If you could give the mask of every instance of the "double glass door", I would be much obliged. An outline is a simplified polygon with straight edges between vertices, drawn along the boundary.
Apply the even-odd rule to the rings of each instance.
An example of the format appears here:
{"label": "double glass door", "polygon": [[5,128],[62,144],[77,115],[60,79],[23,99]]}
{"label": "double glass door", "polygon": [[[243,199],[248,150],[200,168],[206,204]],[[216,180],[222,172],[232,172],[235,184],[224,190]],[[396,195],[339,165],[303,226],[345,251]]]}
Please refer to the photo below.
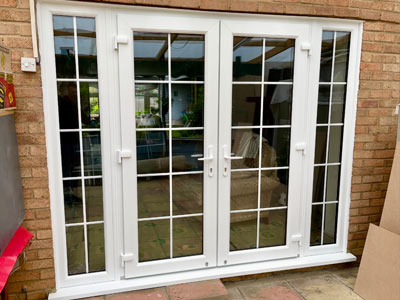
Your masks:
{"label": "double glass door", "polygon": [[181,16],[160,16],[156,19],[143,15],[118,15],[118,35],[115,41],[119,51],[119,75],[121,104],[122,149],[119,153],[123,171],[124,245],[125,277],[134,277],[291,257],[298,256],[300,220],[303,152],[298,150],[304,141],[306,88],[307,52],[300,49],[300,45],[308,40],[308,29],[302,24],[290,23],[285,26],[274,20],[235,21]]}

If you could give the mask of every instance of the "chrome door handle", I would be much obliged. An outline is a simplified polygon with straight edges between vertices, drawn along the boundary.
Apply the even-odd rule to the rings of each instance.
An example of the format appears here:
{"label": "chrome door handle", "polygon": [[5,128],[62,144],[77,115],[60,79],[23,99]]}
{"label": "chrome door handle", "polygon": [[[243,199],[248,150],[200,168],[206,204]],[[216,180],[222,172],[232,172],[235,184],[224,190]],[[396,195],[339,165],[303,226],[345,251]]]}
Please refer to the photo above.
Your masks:
{"label": "chrome door handle", "polygon": [[[210,162],[208,166],[208,173],[210,177],[212,177],[214,173],[214,171],[211,162],[214,158],[213,153],[213,147],[211,144],[207,149],[207,157],[198,158],[197,160],[200,161],[206,161]],[[194,154],[196,155],[192,155],[192,157],[197,157],[200,155]]]}

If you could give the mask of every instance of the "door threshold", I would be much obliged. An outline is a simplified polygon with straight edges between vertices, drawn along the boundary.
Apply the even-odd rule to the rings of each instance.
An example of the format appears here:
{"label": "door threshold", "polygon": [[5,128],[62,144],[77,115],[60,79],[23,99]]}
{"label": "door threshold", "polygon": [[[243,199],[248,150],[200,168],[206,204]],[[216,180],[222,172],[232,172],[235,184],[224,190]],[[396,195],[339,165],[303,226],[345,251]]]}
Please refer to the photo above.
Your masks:
{"label": "door threshold", "polygon": [[227,266],[209,268],[205,269],[188,271],[150,276],[145,277],[106,282],[76,286],[72,287],[60,288],[54,293],[50,294],[48,299],[75,299],[130,291],[171,285],[183,283],[238,276],[295,269],[350,262],[356,261],[356,257],[349,253],[335,253],[333,254],[328,254],[311,256],[261,262]]}

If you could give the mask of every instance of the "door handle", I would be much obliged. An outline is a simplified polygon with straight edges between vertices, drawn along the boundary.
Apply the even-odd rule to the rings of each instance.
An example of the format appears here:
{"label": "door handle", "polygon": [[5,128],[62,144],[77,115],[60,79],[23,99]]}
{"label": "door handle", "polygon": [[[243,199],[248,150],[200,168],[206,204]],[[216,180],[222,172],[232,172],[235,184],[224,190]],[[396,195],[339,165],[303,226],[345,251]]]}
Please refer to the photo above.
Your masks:
{"label": "door handle", "polygon": [[225,145],[223,146],[224,162],[224,168],[223,172],[224,176],[228,176],[228,170],[230,166],[230,161],[232,160],[236,160],[243,159],[243,157],[239,156],[231,156],[228,150],[229,150],[227,145]]}
{"label": "door handle", "polygon": [[[206,161],[210,162],[208,166],[208,173],[210,177],[212,177],[214,173],[213,166],[212,168],[211,162],[214,158],[213,153],[213,147],[211,144],[207,149],[207,157],[203,157],[196,159],[199,161]],[[193,157],[197,157],[200,155],[196,154],[194,155],[191,156]]]}

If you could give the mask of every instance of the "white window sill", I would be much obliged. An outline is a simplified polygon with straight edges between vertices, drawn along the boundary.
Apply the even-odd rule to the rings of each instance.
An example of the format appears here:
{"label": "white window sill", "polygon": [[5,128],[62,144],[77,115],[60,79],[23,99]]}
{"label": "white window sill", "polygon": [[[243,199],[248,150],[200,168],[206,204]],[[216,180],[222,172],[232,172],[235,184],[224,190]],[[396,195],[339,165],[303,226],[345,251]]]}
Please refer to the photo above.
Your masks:
{"label": "white window sill", "polygon": [[108,294],[125,292],[129,291],[190,282],[229,277],[286,270],[350,262],[356,261],[356,257],[349,253],[335,253],[333,254],[328,254],[286,259],[262,262],[244,264],[205,269],[151,276],[115,281],[92,284],[87,284],[73,287],[61,288],[56,292],[49,295],[49,299],[75,299],[101,295]]}

